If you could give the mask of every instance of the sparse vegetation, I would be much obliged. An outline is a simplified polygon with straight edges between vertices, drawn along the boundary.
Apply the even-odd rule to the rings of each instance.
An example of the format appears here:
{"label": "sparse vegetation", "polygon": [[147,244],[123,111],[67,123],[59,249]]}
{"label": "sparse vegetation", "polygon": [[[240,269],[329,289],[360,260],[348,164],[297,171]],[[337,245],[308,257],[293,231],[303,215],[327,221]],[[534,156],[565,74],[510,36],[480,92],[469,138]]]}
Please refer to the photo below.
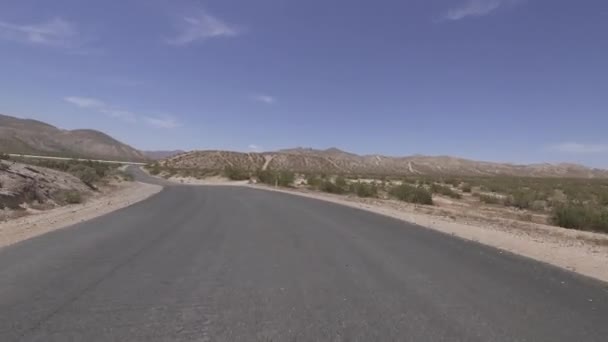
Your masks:
{"label": "sparse vegetation", "polygon": [[329,193],[338,194],[343,194],[347,191],[342,187],[340,187],[333,182],[329,180],[323,180],[318,189],[321,191]]}
{"label": "sparse vegetation", "polygon": [[355,194],[359,197],[377,197],[378,195],[378,189],[375,183],[370,183],[372,184],[361,182],[350,183],[350,189],[349,187],[350,192],[354,193]]}
{"label": "sparse vegetation", "polygon": [[400,200],[412,203],[420,204],[433,205],[432,195],[430,191],[423,186],[414,186],[407,184],[401,184],[403,185],[396,186],[390,189],[390,194]]}
{"label": "sparse vegetation", "polygon": [[66,203],[71,204],[77,204],[82,203],[83,200],[81,194],[77,191],[67,191],[65,194],[64,199]]}
{"label": "sparse vegetation", "polygon": [[[453,190],[451,187],[434,183],[431,185],[431,189],[432,193],[439,194],[450,197],[455,199],[459,199],[462,197],[461,194]],[[453,181],[453,183],[455,182],[457,181]]]}
{"label": "sparse vegetation", "polygon": [[159,175],[161,172],[161,168],[158,162],[153,162],[155,163],[147,164],[145,167],[151,175]]}
{"label": "sparse vegetation", "polygon": [[0,160],[10,160],[10,155],[5,153],[0,153]]}
{"label": "sparse vegetation", "polygon": [[295,179],[295,175],[293,172],[283,171],[261,170],[257,172],[257,177],[260,182],[266,184],[277,186],[286,187],[292,187]]}
{"label": "sparse vegetation", "polygon": [[502,204],[504,203],[504,199],[500,196],[495,194],[485,194],[475,193],[474,195],[478,196],[480,201],[483,203],[490,204]]}
{"label": "sparse vegetation", "polygon": [[226,167],[224,170],[224,176],[225,176],[231,180],[238,181],[245,180],[249,180],[251,176],[249,172],[245,170],[233,167]]}
{"label": "sparse vegetation", "polygon": [[318,187],[322,184],[323,180],[322,177],[313,174],[310,174],[306,175],[306,184],[311,187],[317,188]]}
{"label": "sparse vegetation", "polygon": [[555,224],[567,228],[582,230],[595,231],[608,233],[608,208],[604,207],[600,207],[571,203],[554,208],[551,215],[551,221]]}

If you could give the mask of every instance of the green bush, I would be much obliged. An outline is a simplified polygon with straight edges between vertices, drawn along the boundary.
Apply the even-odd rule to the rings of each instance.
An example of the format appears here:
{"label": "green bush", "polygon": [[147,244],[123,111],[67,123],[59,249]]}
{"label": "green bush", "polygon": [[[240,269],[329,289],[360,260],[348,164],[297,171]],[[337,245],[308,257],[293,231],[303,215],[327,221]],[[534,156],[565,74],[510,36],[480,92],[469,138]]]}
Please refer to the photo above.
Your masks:
{"label": "green bush", "polygon": [[82,199],[81,194],[77,191],[69,191],[65,193],[64,199],[66,203],[71,204],[75,204],[82,203]]}
{"label": "green bush", "polygon": [[100,179],[98,172],[93,168],[82,164],[76,164],[69,167],[67,171],[71,174],[77,177],[84,183],[90,185],[94,183]]}
{"label": "green bush", "polygon": [[608,233],[608,208],[604,207],[594,207],[581,204],[572,204],[572,203],[554,208],[551,217],[551,221],[555,224],[562,227],[580,230],[597,231]]}
{"label": "green bush", "polygon": [[372,183],[372,184],[360,182],[355,182],[357,183],[352,183],[350,186],[350,192],[354,193],[359,197],[377,197],[378,193],[378,190],[376,185]]}
{"label": "green bush", "polygon": [[116,174],[125,181],[126,181],[130,182],[135,180],[135,178],[133,174],[131,172],[119,170]]}
{"label": "green bush", "polygon": [[259,182],[271,185],[277,186],[288,187],[292,186],[295,180],[295,173],[288,171],[278,171],[262,170],[258,171],[257,175]]}
{"label": "green bush", "polygon": [[538,199],[535,192],[528,190],[515,190],[511,195],[506,197],[505,204],[507,206],[511,206],[520,209],[530,209],[535,201]]}
{"label": "green bush", "polygon": [[439,194],[450,197],[455,199],[459,199],[462,197],[459,193],[454,191],[451,187],[437,184],[432,184],[431,187],[431,191],[434,193]]}
{"label": "green bush", "polygon": [[337,176],[335,180],[335,185],[341,188],[346,189],[347,185],[346,179],[344,177],[340,176]]}
{"label": "green bush", "polygon": [[160,174],[161,170],[160,166],[156,161],[155,163],[146,165],[146,169],[148,170],[151,175],[156,175]]}
{"label": "green bush", "polygon": [[406,184],[394,187],[390,190],[390,194],[400,200],[412,203],[424,204],[431,205],[433,204],[432,195],[427,189],[422,186],[413,186]]}
{"label": "green bush", "polygon": [[314,175],[307,175],[306,178],[306,182],[308,186],[315,187],[315,188],[320,186],[323,181],[321,177]]}
{"label": "green bush", "polygon": [[319,186],[319,190],[324,192],[336,194],[343,194],[346,192],[344,188],[338,186],[334,183],[329,180],[323,180]]}
{"label": "green bush", "polygon": [[239,181],[242,180],[248,180],[250,179],[250,175],[248,171],[231,167],[226,167],[224,170],[224,175],[231,180]]}

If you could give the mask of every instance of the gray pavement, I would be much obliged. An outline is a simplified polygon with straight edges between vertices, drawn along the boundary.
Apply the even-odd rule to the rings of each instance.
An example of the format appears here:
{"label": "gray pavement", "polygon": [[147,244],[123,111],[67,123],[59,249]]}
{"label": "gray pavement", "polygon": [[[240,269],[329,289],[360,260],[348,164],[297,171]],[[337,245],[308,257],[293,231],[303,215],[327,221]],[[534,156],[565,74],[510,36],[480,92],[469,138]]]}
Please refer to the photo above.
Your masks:
{"label": "gray pavement", "polygon": [[161,193],[125,209],[67,228],[0,249],[0,341],[419,341],[606,341],[608,337],[608,285],[555,268],[399,221],[347,207],[284,194],[246,188],[167,186]]}

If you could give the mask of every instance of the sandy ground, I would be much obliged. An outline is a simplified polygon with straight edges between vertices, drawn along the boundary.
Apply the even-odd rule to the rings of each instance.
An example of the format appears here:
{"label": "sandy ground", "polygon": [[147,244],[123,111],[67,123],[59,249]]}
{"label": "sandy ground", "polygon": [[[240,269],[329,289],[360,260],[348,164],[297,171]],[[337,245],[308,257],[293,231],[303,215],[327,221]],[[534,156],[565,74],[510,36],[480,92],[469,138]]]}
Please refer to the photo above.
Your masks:
{"label": "sandy ground", "polygon": [[55,230],[97,217],[118,209],[123,208],[152,196],[162,190],[161,186],[137,182],[123,182],[114,185],[96,196],[88,199],[85,203],[65,206],[45,211],[36,211],[28,208],[30,215],[25,216],[0,223],[0,248],[9,245]]}

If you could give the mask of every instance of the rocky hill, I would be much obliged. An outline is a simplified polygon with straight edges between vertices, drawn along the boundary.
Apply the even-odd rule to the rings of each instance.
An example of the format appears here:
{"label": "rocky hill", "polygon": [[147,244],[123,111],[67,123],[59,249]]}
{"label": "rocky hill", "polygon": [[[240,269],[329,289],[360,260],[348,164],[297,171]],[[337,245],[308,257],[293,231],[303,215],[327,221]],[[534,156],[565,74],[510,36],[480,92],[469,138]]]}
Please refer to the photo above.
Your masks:
{"label": "rocky hill", "polygon": [[357,155],[334,148],[323,150],[297,148],[273,152],[255,153],[247,153],[224,151],[195,151],[182,154],[162,161],[161,165],[174,168],[183,169],[195,168],[210,170],[221,170],[229,167],[251,171],[263,169],[274,170],[286,170],[305,173],[349,174],[356,175],[417,175],[506,176],[559,177],[590,178],[608,177],[608,171],[588,168],[580,165],[572,164],[543,164],[521,165],[476,161],[446,156],[425,156],[391,157],[379,155]]}
{"label": "rocky hill", "polygon": [[32,154],[37,155],[68,157],[129,161],[142,161],[148,159],[143,153],[99,131],[85,129],[79,130],[63,130],[48,124],[39,121],[28,119],[22,119],[4,115],[0,115],[0,153]]}
{"label": "rocky hill", "polygon": [[152,160],[159,160],[169,158],[183,153],[186,151],[180,150],[161,150],[157,151],[143,151],[144,155],[148,158]]}

